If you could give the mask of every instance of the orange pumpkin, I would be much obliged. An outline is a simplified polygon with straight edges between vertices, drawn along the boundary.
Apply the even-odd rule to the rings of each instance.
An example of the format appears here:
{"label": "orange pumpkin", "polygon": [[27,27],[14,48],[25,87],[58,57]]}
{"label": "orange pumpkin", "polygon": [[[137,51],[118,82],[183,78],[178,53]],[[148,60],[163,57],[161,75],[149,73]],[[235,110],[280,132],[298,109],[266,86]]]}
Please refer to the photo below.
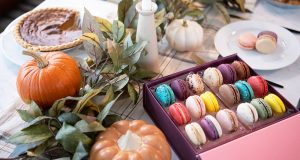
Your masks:
{"label": "orange pumpkin", "polygon": [[170,147],[163,133],[154,125],[148,124],[144,121],[140,120],[126,121],[128,120],[123,120],[114,123],[111,127],[107,128],[104,132],[100,133],[97,138],[96,141],[91,150],[89,160],[111,160],[115,159],[130,160],[171,160],[171,154]]}
{"label": "orange pumpkin", "polygon": [[38,104],[42,109],[46,109],[50,107],[57,100],[64,97],[69,96],[73,96],[77,94],[80,88],[81,84],[81,80],[80,71],[75,61],[68,55],[62,52],[50,52],[39,55],[35,53],[27,51],[24,51],[23,54],[32,56],[34,59],[29,61],[22,65],[19,70],[16,83],[18,92],[20,96],[24,102],[28,103],[32,100]]}

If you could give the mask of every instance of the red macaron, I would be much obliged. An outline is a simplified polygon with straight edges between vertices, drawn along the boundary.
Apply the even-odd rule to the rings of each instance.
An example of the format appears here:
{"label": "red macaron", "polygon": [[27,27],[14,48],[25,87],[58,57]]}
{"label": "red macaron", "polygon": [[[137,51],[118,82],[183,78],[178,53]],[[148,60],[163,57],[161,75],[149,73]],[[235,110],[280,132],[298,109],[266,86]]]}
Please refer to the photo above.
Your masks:
{"label": "red macaron", "polygon": [[184,105],[185,104],[179,103],[176,103],[172,104],[169,108],[169,112],[171,116],[175,121],[178,125],[182,125],[187,123],[190,122],[191,119],[187,109]]}
{"label": "red macaron", "polygon": [[263,77],[259,76],[252,76],[246,81],[249,83],[253,90],[254,94],[256,98],[261,98],[265,96],[268,92],[268,85],[266,81]]}

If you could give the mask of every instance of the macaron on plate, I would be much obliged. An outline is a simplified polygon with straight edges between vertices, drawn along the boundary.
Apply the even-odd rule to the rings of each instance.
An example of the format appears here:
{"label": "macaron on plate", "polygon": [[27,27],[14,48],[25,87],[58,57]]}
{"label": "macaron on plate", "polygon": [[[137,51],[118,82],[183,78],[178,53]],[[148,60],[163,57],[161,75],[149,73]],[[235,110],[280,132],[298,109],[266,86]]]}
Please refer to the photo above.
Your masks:
{"label": "macaron on plate", "polygon": [[[227,56],[236,53],[252,68],[258,70],[273,70],[282,68],[287,66],[293,63],[297,60],[300,55],[300,44],[296,37],[289,31],[284,28],[271,23],[260,21],[256,21],[250,20],[248,21],[239,21],[225,26],[218,31],[215,37],[214,43],[217,50],[222,56]],[[275,41],[276,38],[270,38],[270,34],[262,31],[271,31],[277,34],[277,40]],[[247,32],[255,35],[258,43],[254,44],[254,43],[248,39],[256,39],[252,36],[242,34],[248,33]],[[243,49],[241,47],[239,42],[243,42],[247,44]],[[248,50],[244,48],[253,48],[253,43],[257,49]],[[258,37],[257,37],[260,32],[263,33]],[[276,47],[274,46],[276,41]]]}

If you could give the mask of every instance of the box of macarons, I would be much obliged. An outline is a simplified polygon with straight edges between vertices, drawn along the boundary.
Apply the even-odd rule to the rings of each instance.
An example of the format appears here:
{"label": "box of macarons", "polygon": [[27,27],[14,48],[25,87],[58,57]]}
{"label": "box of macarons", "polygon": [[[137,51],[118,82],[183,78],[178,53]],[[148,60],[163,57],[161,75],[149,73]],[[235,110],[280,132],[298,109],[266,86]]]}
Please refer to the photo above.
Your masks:
{"label": "box of macarons", "polygon": [[144,108],[157,126],[162,129],[168,140],[171,145],[181,159],[200,159],[205,152],[212,151],[217,147],[246,136],[297,114],[298,110],[271,86],[263,77],[259,75],[244,62],[241,58],[234,54],[214,61],[169,75],[149,82],[144,84],[143,95]]}

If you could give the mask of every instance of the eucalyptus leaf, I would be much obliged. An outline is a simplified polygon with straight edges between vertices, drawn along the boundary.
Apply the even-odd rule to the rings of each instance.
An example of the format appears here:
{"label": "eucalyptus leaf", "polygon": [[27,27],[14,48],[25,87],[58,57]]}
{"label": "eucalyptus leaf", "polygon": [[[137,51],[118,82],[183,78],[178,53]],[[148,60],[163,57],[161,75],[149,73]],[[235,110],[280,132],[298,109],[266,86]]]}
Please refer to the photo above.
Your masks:
{"label": "eucalyptus leaf", "polygon": [[36,117],[31,114],[26,110],[17,109],[17,111],[19,115],[23,121],[28,122],[32,121],[32,120]]}
{"label": "eucalyptus leaf", "polygon": [[129,33],[126,37],[124,41],[124,49],[126,49],[132,46],[133,44],[133,42],[131,38],[131,33]]}
{"label": "eucalyptus leaf", "polygon": [[99,105],[99,110],[102,110],[103,107],[112,100],[114,99],[114,92],[112,84],[106,92],[106,95],[104,97],[101,101]]}
{"label": "eucalyptus leaf", "polygon": [[133,77],[135,77],[137,79],[147,79],[152,78],[156,76],[157,76],[158,73],[156,73],[152,71],[144,69],[139,67],[133,75]]}
{"label": "eucalyptus leaf", "polygon": [[101,42],[100,41],[98,37],[95,33],[85,32],[87,33],[83,33],[80,38],[81,40],[86,41],[92,44],[96,47],[100,47]]}
{"label": "eucalyptus leaf", "polygon": [[65,98],[60,99],[56,101],[55,101],[51,108],[49,110],[49,115],[52,117],[56,117],[60,114],[61,110],[65,107],[65,103],[69,100],[78,101],[82,99],[82,97],[67,97]]}
{"label": "eucalyptus leaf", "polygon": [[102,125],[102,124],[96,121],[94,121],[90,123],[87,123],[85,120],[82,120],[78,121],[75,125],[75,127],[83,133],[92,132],[104,131],[105,129]]}
{"label": "eucalyptus leaf", "polygon": [[114,70],[116,71],[119,70],[120,64],[120,54],[122,49],[119,44],[117,44],[110,40],[107,40],[107,45],[108,53],[111,59],[114,66]]}
{"label": "eucalyptus leaf", "polygon": [[129,77],[125,74],[123,74],[115,78],[110,81],[110,84],[112,84],[114,92],[118,91],[125,87],[129,80]]}
{"label": "eucalyptus leaf", "polygon": [[100,24],[100,28],[102,32],[105,32],[111,34],[112,32],[112,25],[109,21],[105,19],[100,17],[96,17],[96,21]]}
{"label": "eucalyptus leaf", "polygon": [[56,138],[52,137],[48,139],[44,142],[36,147],[32,152],[35,156],[39,156],[44,153],[44,152],[47,148],[55,143],[55,139]]}
{"label": "eucalyptus leaf", "polygon": [[45,140],[51,137],[52,135],[50,131],[49,133],[49,129],[47,125],[43,124],[39,124],[37,125],[33,125],[22,130],[23,131],[18,132],[10,137],[9,138],[9,142],[15,144],[25,144],[37,142]]}
{"label": "eucalyptus leaf", "polygon": [[103,52],[102,48],[98,47],[91,43],[87,41],[83,41],[83,45],[86,52],[93,61],[95,64],[99,64],[100,63],[103,56]]}
{"label": "eucalyptus leaf", "polygon": [[82,142],[83,146],[87,147],[88,148],[92,143],[92,139],[91,139],[86,135],[82,133],[76,128],[72,126],[67,124],[68,123],[63,123],[63,125],[57,133],[55,138],[63,147],[66,151],[73,153],[75,153],[77,145],[80,143],[78,142]]}
{"label": "eucalyptus leaf", "polygon": [[80,113],[85,106],[87,102],[93,98],[100,93],[102,88],[97,88],[99,89],[92,89],[85,94],[78,102],[76,106],[73,110],[72,112],[75,113]]}
{"label": "eucalyptus leaf", "polygon": [[76,114],[75,114],[71,112],[67,112],[62,114],[58,117],[58,119],[59,121],[63,123],[65,122],[66,123],[72,125],[76,124],[81,118]]}
{"label": "eucalyptus leaf", "polygon": [[84,15],[83,19],[82,28],[83,33],[93,33],[97,35],[100,41],[100,42],[104,42],[104,38],[102,32],[101,33],[99,22],[98,24],[94,16],[85,8],[84,11]]}
{"label": "eucalyptus leaf", "polygon": [[138,13],[135,8],[135,4],[137,3],[134,3],[134,4],[130,6],[130,7],[126,13],[124,21],[123,21],[126,28],[132,28],[137,29],[138,17]]}
{"label": "eucalyptus leaf", "polygon": [[33,101],[32,100],[30,104],[29,113],[30,113],[35,117],[37,117],[43,115],[41,110],[39,106]]}
{"label": "eucalyptus leaf", "polygon": [[16,145],[16,146],[13,151],[9,156],[11,158],[15,158],[22,154],[27,153],[25,152],[36,147],[46,141],[47,140],[40,140],[42,141],[38,141],[31,143],[22,144]]}
{"label": "eucalyptus leaf", "polygon": [[49,119],[54,119],[52,117],[46,116],[40,116],[34,119],[28,123],[27,123],[25,128],[29,127],[38,123],[44,120]]}
{"label": "eucalyptus leaf", "polygon": [[155,13],[155,26],[157,27],[162,24],[165,20],[165,17],[166,13],[165,9],[161,9],[161,10]]}
{"label": "eucalyptus leaf", "polygon": [[125,28],[124,24],[120,21],[114,20],[112,25],[112,29],[113,37],[114,41],[118,42],[118,43],[122,41],[122,40],[125,35]]}
{"label": "eucalyptus leaf", "polygon": [[147,42],[145,41],[141,41],[139,42],[135,44],[134,44],[128,48],[126,49],[125,50],[122,54],[122,62],[129,65],[132,65],[137,63],[139,59],[142,52],[147,44]]}
{"label": "eucalyptus leaf", "polygon": [[245,12],[246,11],[245,6],[245,0],[235,0],[235,1],[239,7],[242,12]]}
{"label": "eucalyptus leaf", "polygon": [[112,125],[114,123],[118,121],[122,120],[122,117],[118,115],[112,114],[114,115],[107,115],[104,119],[102,123],[102,124],[104,127],[108,127]]}
{"label": "eucalyptus leaf", "polygon": [[121,0],[118,5],[118,17],[119,21],[124,22],[126,14],[128,10],[132,5],[133,4],[133,0]]}
{"label": "eucalyptus leaf", "polygon": [[204,18],[203,13],[201,10],[191,10],[193,11],[189,11],[185,13],[185,16],[189,16],[196,19],[197,20],[203,19]]}
{"label": "eucalyptus leaf", "polygon": [[76,150],[72,158],[72,160],[80,160],[87,156],[88,154],[83,145],[82,142],[79,142],[78,146],[77,144]]}
{"label": "eucalyptus leaf", "polygon": [[130,83],[128,83],[127,86],[127,90],[131,100],[132,100],[134,104],[136,104],[138,99],[138,93],[135,89],[133,85]]}
{"label": "eucalyptus leaf", "polygon": [[124,92],[120,92],[122,93],[119,93],[117,97],[113,100],[108,103],[99,114],[98,113],[97,119],[102,123],[104,119],[105,119],[109,112],[111,108],[117,100],[122,94]]}
{"label": "eucalyptus leaf", "polygon": [[223,7],[225,6],[219,3],[215,3],[214,7],[215,5],[215,7],[220,13],[223,17],[226,22],[226,23],[230,23],[230,17],[225,7]]}

